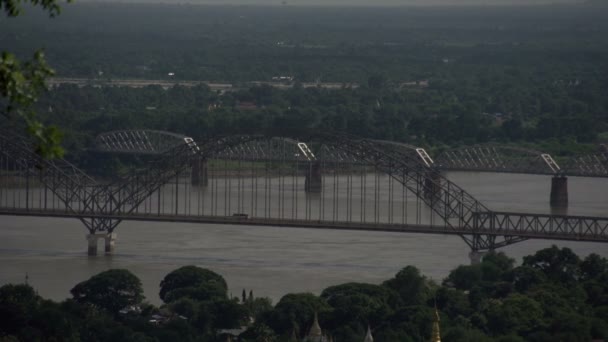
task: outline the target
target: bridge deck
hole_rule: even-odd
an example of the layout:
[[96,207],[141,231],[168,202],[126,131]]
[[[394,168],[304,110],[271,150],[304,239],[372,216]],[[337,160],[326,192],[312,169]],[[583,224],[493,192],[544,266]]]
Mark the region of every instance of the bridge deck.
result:
[[550,170],[541,169],[525,170],[512,169],[494,168],[484,168],[462,167],[455,167],[437,166],[436,169],[445,172],[470,172],[493,173],[516,174],[541,175],[548,176],[564,175],[570,177],[593,178],[608,178],[608,173],[596,172],[588,172],[577,170],[567,170],[562,174],[553,172]]
[[239,225],[341,230],[384,232],[432,234],[451,235],[463,235],[482,234],[492,236],[515,236],[530,239],[571,240],[593,242],[608,242],[608,218],[577,216],[563,216],[511,213],[479,213],[476,220],[478,228],[473,231],[467,228],[455,228],[439,225],[380,223],[364,223],[318,220],[307,220],[228,216],[163,215],[147,214],[106,214],[74,213],[63,210],[36,210],[14,209],[0,209],[0,215],[9,216],[32,216],[56,218],[73,218],[82,219],[91,217],[125,221],[141,221]]
[[[240,225],[458,235],[475,251],[495,249],[527,239],[540,239],[608,242],[608,218],[545,215],[524,213],[502,213],[493,211],[433,167],[428,155],[421,161],[421,152],[410,146],[340,135],[315,132],[306,137],[281,137],[261,135],[215,136],[195,144],[193,139],[165,132],[139,130],[110,132],[100,138],[109,151],[157,152],[144,167],[131,169],[117,175],[111,183],[99,182],[64,159],[50,160],[42,158],[27,140],[8,131],[0,134],[0,215],[17,215],[76,218],[82,221],[90,234],[111,234],[122,220]],[[441,168],[472,168],[479,170],[498,168],[503,171],[556,172],[561,171],[548,155],[510,148],[478,147],[449,154],[445,159],[437,158],[433,166]],[[601,164],[574,164],[590,170],[601,170],[605,159],[595,159]],[[564,202],[566,188],[555,193]]]

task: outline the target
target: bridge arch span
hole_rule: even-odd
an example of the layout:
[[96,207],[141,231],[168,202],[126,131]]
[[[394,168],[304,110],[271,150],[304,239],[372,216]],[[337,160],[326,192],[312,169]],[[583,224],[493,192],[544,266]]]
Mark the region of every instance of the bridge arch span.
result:
[[572,156],[565,161],[564,165],[567,175],[589,177],[601,177],[605,178],[608,177],[608,147],[604,144],[600,144],[596,152],[584,155]]
[[142,129],[132,129],[130,130],[117,130],[103,133],[98,135],[95,139],[95,150],[102,152],[122,153],[135,154],[160,154],[170,150],[174,147],[184,143],[190,138],[184,135],[165,131]]
[[[493,249],[523,239],[515,236],[485,236],[476,232],[474,218],[476,214],[490,212],[490,210],[463,189],[431,168],[416,151],[416,146],[389,144],[392,148],[387,148],[387,142],[333,134],[314,134],[309,136],[297,138],[285,138],[261,136],[233,136],[220,139],[213,139],[201,144],[201,153],[206,159],[225,158],[236,160],[243,157],[242,151],[252,151],[265,140],[292,141],[291,148],[285,153],[277,155],[279,160],[323,165],[321,173],[335,174],[337,165],[344,167],[367,167],[388,176],[406,188],[409,193],[413,194],[429,208],[442,223],[433,222],[460,231],[464,229],[469,233],[460,235],[473,250]],[[298,142],[303,142],[312,152],[314,159],[302,159],[297,146]],[[265,158],[266,154],[257,154]],[[236,155],[233,151],[239,151]]]
[[535,150],[496,144],[487,144],[483,145],[475,145],[446,150],[436,156],[434,166],[442,170],[446,170],[486,172],[523,173],[530,174],[543,174],[552,175],[561,173],[562,171],[560,167],[551,155]]
[[[0,196],[0,214],[13,214],[79,218],[84,222],[92,235],[104,235],[113,249],[114,229],[121,220],[143,220],[173,222],[191,222],[333,229],[450,234],[461,236],[474,252],[497,248],[529,238],[541,238],[608,242],[608,219],[602,218],[495,212],[490,210],[468,193],[438,173],[409,148],[387,148],[387,143],[338,134],[311,134],[306,136],[288,138],[262,135],[246,135],[217,137],[196,141],[188,138],[166,150],[154,152],[145,167],[132,170],[113,183],[99,184],[65,161],[45,161],[40,159],[29,144],[0,135],[0,191],[13,195]],[[207,186],[193,186],[185,175],[191,171],[193,161],[208,160],[211,180]],[[319,193],[306,192],[305,176],[317,164],[323,187]],[[65,206],[47,208],[48,200],[41,201],[45,189],[50,189]],[[32,200],[10,203],[24,194],[39,196]],[[10,188],[12,178],[18,178],[18,189]],[[34,180],[43,184],[45,188],[29,186]]]
[[[63,158],[47,159],[40,156],[31,140],[6,129],[0,129],[0,165],[5,173],[9,175],[6,180],[6,184],[25,184],[25,190],[23,198],[19,195],[21,205],[28,209],[37,205],[46,209],[63,210],[77,215],[90,212],[103,212],[113,204],[107,195],[106,188],[102,186],[84,172]],[[91,234],[101,230],[111,231],[119,224],[120,220],[89,217],[79,217]],[[33,189],[38,189],[38,195]]]

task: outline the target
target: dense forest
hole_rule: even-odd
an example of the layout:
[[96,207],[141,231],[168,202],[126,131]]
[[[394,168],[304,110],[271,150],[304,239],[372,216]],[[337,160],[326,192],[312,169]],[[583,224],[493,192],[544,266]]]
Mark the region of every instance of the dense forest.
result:
[[160,284],[159,295],[164,304],[157,308],[144,301],[140,279],[126,270],[108,270],[76,285],[71,291],[72,297],[59,303],[43,299],[27,284],[4,285],[0,289],[0,340],[5,341],[226,341],[225,329],[241,329],[239,341],[299,341],[308,333],[316,313],[324,334],[337,342],[363,341],[367,327],[371,327],[376,342],[429,341],[435,316],[435,307],[439,311],[442,342],[475,342],[490,341],[511,342],[588,341],[608,338],[608,260],[592,253],[582,260],[570,250],[553,246],[523,258],[523,264],[515,266],[514,261],[501,253],[488,253],[478,265],[457,267],[440,285],[420,274],[416,267],[408,266],[381,284],[347,283],[326,288],[319,296],[309,293],[286,294],[274,307],[268,298],[257,298],[250,292],[234,297],[227,293],[227,285],[223,277],[209,270],[193,266],[184,266],[166,275]]
[[33,9],[27,10],[24,15],[3,21],[0,42],[2,46],[27,58],[36,48],[44,48],[49,62],[61,77],[167,79],[170,72],[178,79],[232,82],[261,81],[280,75],[292,76],[300,82],[364,82],[373,74],[384,74],[398,83],[426,79],[458,84],[463,88],[502,88],[509,94],[528,93],[531,85],[548,87],[556,83],[579,83],[592,87],[606,81],[606,58],[607,6],[568,5],[509,7],[419,7],[386,8],[267,6],[211,6],[155,4],[79,3],[64,6],[60,16],[52,18]]
[[[2,22],[0,44],[25,58],[37,48],[44,47],[49,62],[61,77],[78,77],[91,80],[91,87],[60,86],[43,95],[37,108],[45,122],[63,127],[69,152],[76,154],[97,134],[111,129],[134,128],[164,129],[199,137],[208,135],[296,127],[344,131],[361,136],[402,141],[433,148],[444,146],[495,141],[529,145],[556,155],[594,151],[597,143],[608,139],[608,31],[608,6],[586,4],[515,7],[359,8],[276,6],[210,6],[149,4],[85,3],[65,5],[61,16],[51,19],[31,8],[25,15]],[[232,83],[233,91],[217,93],[203,86],[163,88],[151,86],[140,89],[99,87],[104,81],[127,78],[174,81],[189,80]],[[290,88],[281,90],[249,83],[287,76]],[[343,89],[305,88],[300,85],[309,82],[334,82],[351,84]]]
[[552,97],[540,101],[530,98],[530,110],[527,117],[511,114],[484,113],[474,100],[463,103],[452,102],[453,94],[432,83],[424,88],[395,90],[389,85],[372,78],[369,83],[356,88],[332,89],[295,87],[287,89],[279,89],[266,85],[254,86],[220,94],[204,85],[195,87],[175,86],[166,90],[157,85],[139,88],[62,85],[55,88],[43,97],[38,104],[39,116],[51,123],[58,123],[66,135],[66,148],[77,158],[78,152],[92,147],[92,140],[97,134],[118,129],[141,128],[167,130],[199,138],[215,135],[250,133],[290,134],[290,130],[318,130],[347,132],[358,136],[406,142],[432,149],[439,149],[446,146],[492,142],[526,145],[557,156],[578,153],[595,152],[597,142],[608,137],[608,126],[603,123],[608,103],[608,98],[602,98],[592,115],[564,109],[570,107],[583,106],[576,98],[576,94]]

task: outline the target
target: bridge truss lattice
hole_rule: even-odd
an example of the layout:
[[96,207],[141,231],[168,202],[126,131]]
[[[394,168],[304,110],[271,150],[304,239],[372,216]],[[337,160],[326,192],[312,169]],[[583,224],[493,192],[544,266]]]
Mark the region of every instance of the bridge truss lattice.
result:
[[[144,152],[153,156],[145,167],[131,170],[110,183],[100,184],[64,160],[49,161],[40,159],[25,140],[2,135],[0,141],[0,213],[49,216],[76,217],[83,221],[91,233],[112,232],[122,220],[141,220],[235,224],[445,234],[460,235],[473,251],[494,249],[530,238],[567,239],[590,241],[608,241],[608,219],[602,218],[505,213],[490,210],[460,187],[441,175],[425,161],[420,151],[408,146],[341,135],[314,134],[309,136],[288,138],[250,135],[217,137],[196,142],[188,137],[171,135],[169,147],[149,149]],[[139,153],[143,150],[126,140],[117,153]],[[200,185],[192,185],[193,174],[205,173],[206,180]],[[311,191],[307,184],[318,182],[318,190]],[[132,131],[131,137],[142,137]]]

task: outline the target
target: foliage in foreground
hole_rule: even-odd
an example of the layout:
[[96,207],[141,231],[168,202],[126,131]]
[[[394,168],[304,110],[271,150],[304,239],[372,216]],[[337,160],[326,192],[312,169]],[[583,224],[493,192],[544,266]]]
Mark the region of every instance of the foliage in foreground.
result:
[[[37,153],[43,157],[49,158],[62,157],[65,152],[60,145],[63,135],[55,125],[44,125],[37,117],[32,107],[37,100],[39,94],[46,89],[45,79],[55,74],[54,70],[50,68],[47,64],[42,50],[37,50],[31,60],[23,63],[13,54],[3,49],[0,52],[0,119],[5,119],[12,125],[24,125],[28,134],[35,141]],[[23,12],[21,2],[30,3],[35,6],[39,6],[46,11],[52,17],[59,14],[61,10],[57,0],[0,0],[0,17],[5,13],[8,18],[19,16]]]
[[586,341],[608,338],[608,260],[593,253],[582,260],[569,249],[554,246],[525,257],[521,265],[516,267],[513,260],[500,253],[487,254],[479,265],[457,267],[440,285],[421,275],[415,267],[407,266],[390,279],[380,284],[347,283],[327,288],[319,296],[309,293],[288,293],[273,307],[268,298],[257,298],[243,291],[242,298],[228,298],[226,281],[221,276],[209,270],[193,266],[186,266],[169,273],[160,284],[160,297],[166,303],[159,307],[144,303],[140,280],[127,270],[112,270],[101,273],[75,286],[72,292],[74,298],[58,303],[41,298],[28,284],[6,285],[0,288],[0,341],[226,341],[217,331],[221,329],[248,327],[241,337],[241,341],[287,341],[293,335],[305,337],[316,313],[324,331],[336,341],[361,341],[369,324],[372,328],[376,341],[429,341],[435,305],[441,314],[442,340],[448,342],[491,341],[508,342],[531,341]]

